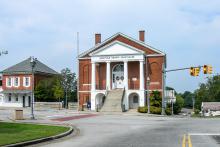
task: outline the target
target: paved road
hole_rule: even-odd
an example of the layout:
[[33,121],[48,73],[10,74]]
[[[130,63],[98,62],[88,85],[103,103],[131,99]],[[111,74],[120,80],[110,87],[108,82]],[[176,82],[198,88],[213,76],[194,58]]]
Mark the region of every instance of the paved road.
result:
[[[192,147],[220,147],[220,118],[210,119],[203,119],[184,117],[186,118],[174,117],[159,117],[142,115],[140,116],[135,115],[131,115],[127,113],[111,115],[98,114],[88,114],[65,110],[61,111],[53,110],[47,111],[36,111],[36,116],[38,119],[32,122],[47,123],[70,124],[76,126],[80,130],[76,136],[71,136],[58,140],[47,143],[38,144],[35,146],[40,146],[53,147],[55,146],[68,147],[134,147],[185,147],[192,144]],[[4,110],[0,110],[0,119],[9,118],[10,114],[9,115],[10,111]],[[25,109],[25,116],[28,117],[29,115],[29,111]],[[32,120],[24,120],[29,122]]]
[[[69,121],[67,122],[74,125],[81,130],[78,136],[67,139],[59,142],[43,145],[48,147],[53,146],[61,146],[66,147],[70,146],[79,147],[83,146],[84,147],[181,147],[185,141],[186,147],[191,141],[192,147],[219,147],[220,145],[218,142],[220,142],[219,138],[215,138],[220,132],[220,119],[202,119],[180,118],[154,117],[139,116],[119,115],[101,115],[97,116]],[[186,137],[184,141],[184,133]]]

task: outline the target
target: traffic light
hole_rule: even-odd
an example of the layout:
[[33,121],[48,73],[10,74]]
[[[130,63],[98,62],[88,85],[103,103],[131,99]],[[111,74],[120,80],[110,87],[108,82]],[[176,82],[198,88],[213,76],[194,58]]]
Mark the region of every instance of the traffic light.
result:
[[200,71],[200,67],[195,67],[194,70],[194,76],[199,76]]
[[190,75],[193,76],[194,76],[194,68],[192,66],[190,69]]
[[203,68],[203,69],[204,74],[212,74],[212,70],[213,72],[212,67],[213,66],[208,65],[204,65]]
[[208,72],[208,67],[209,66],[205,65],[204,64],[203,69],[204,74],[207,74]]
[[208,74],[212,74],[213,71],[212,66],[208,66]]

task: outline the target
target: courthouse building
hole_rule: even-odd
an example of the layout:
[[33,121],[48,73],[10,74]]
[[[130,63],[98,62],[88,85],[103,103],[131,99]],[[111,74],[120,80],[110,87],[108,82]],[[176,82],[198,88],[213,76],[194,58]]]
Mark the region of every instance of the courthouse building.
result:
[[[135,109],[139,106],[146,106],[146,93],[149,91],[157,90],[162,92],[162,71],[166,66],[166,54],[163,52],[145,43],[145,31],[139,31],[139,39],[135,39],[124,34],[118,33],[103,41],[101,41],[101,34],[95,34],[95,46],[92,48],[79,55],[78,59],[79,61],[79,88],[78,92],[79,96],[79,105],[81,109],[87,104],[91,102],[91,110],[110,111],[120,111],[132,109]],[[149,83],[149,90],[148,88],[147,83]]]

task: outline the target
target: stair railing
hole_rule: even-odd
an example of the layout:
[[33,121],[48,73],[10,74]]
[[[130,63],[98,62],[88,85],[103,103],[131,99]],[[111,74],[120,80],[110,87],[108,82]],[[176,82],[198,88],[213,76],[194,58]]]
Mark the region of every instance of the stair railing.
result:
[[121,104],[122,112],[125,112],[125,104],[122,102],[124,102],[125,92],[125,86],[123,89],[123,93],[121,101]]
[[108,87],[106,87],[105,94],[106,98],[107,97],[108,91]]

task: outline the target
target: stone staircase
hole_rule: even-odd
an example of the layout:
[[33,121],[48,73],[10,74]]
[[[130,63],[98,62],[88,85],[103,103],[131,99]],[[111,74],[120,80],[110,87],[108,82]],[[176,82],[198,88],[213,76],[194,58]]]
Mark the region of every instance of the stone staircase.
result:
[[109,91],[107,95],[103,106],[101,110],[101,112],[122,112],[121,103],[124,92],[124,89],[116,89]]

